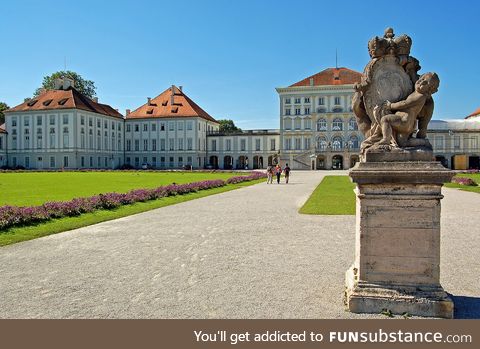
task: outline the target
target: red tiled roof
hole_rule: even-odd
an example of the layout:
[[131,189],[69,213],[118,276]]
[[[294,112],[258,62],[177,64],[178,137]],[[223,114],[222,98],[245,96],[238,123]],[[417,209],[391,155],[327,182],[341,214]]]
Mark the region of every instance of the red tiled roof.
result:
[[7,110],[7,112],[13,112],[37,110],[77,109],[79,109],[114,117],[123,118],[122,114],[121,114],[110,106],[105,104],[98,103],[85,96],[76,90],[75,88],[70,87],[65,90],[48,90],[38,96],[31,99],[21,104]]
[[480,114],[480,108],[479,108],[476,110],[471,114],[464,118],[467,119],[472,117],[479,116]]
[[311,86],[311,79],[313,79],[313,86],[330,85],[341,85],[352,84],[360,82],[362,74],[344,67],[339,68],[328,68],[318,73],[304,79],[294,84],[290,85],[290,87],[305,86]]
[[[218,122],[194,102],[176,86],[172,86],[159,95],[130,113],[126,117],[127,119],[140,118],[161,118],[184,117],[199,117],[214,122]],[[173,99],[172,96],[172,87],[173,89]]]
[[5,123],[1,125],[0,126],[0,133],[6,133],[5,127]]

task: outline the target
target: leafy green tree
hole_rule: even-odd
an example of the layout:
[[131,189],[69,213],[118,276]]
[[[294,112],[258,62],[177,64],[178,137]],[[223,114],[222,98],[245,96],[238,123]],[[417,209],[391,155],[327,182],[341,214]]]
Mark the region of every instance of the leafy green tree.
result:
[[96,96],[96,89],[95,85],[93,81],[82,78],[82,76],[75,72],[71,71],[57,71],[48,76],[44,76],[42,86],[35,91],[34,96],[38,96],[41,92],[41,88],[48,89],[53,89],[55,79],[60,78],[67,77],[73,79],[75,84],[75,89],[87,97],[92,98]]
[[0,125],[2,125],[5,121],[5,116],[3,112],[4,111],[8,109],[9,109],[9,107],[6,103],[2,102],[0,102]]
[[223,119],[221,120],[217,120],[220,124],[219,131],[223,133],[228,133],[241,132],[242,130],[235,125],[233,121],[234,120],[227,119]]

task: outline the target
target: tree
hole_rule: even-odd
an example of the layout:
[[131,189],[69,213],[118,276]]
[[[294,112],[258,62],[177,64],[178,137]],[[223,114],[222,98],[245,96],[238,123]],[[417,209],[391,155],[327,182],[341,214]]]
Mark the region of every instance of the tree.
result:
[[96,97],[96,88],[93,81],[83,79],[82,76],[75,72],[71,71],[57,71],[48,76],[44,76],[42,86],[35,91],[34,96],[35,97],[41,93],[41,89],[53,89],[55,79],[60,78],[67,77],[73,79],[75,84],[74,86],[77,91],[90,98]]
[[9,107],[6,103],[2,102],[0,102],[0,125],[2,125],[5,121],[5,116],[3,112],[4,111],[8,109],[9,109]]
[[228,119],[225,119],[221,120],[217,120],[220,124],[219,131],[223,133],[228,133],[241,132],[242,130],[235,125],[233,121],[233,120]]

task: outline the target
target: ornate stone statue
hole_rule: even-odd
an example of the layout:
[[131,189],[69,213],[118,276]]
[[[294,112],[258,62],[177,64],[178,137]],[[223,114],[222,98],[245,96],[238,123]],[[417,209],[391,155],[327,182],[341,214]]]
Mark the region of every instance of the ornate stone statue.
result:
[[363,155],[369,152],[401,152],[411,150],[431,151],[432,147],[426,138],[427,127],[433,113],[434,104],[431,95],[437,91],[439,84],[439,79],[436,73],[425,73],[421,77],[417,74],[421,67],[417,59],[409,55],[412,42],[411,38],[405,34],[396,38],[392,28],[386,28],[383,38],[375,37],[368,42],[368,49],[371,60],[366,66],[360,83],[354,86],[356,91],[353,98],[353,110],[356,116],[359,129],[365,134],[365,139],[360,149]]

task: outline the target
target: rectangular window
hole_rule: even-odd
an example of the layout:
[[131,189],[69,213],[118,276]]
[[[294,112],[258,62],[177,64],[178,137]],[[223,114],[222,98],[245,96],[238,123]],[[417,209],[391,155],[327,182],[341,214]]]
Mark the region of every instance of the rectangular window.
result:
[[92,167],[93,167],[93,159],[92,155],[89,159],[89,166]]
[[216,140],[212,140],[211,143],[211,147],[212,149],[210,150],[215,151],[217,150],[216,147],[217,149],[217,144]]
[[64,160],[63,167],[65,168],[69,166],[68,161],[68,156],[64,156]]
[[304,103],[310,103],[310,98],[309,97],[305,97],[304,99]]
[[285,104],[291,104],[291,98],[285,98]]
[[55,117],[54,115],[50,115],[49,120],[50,125],[55,125]]
[[24,126],[28,127],[29,125],[29,118],[27,115],[24,119]]
[[156,151],[157,149],[157,141],[156,139],[152,139],[152,151]]
[[340,105],[340,97],[335,97],[334,100],[334,104],[336,105]]
[[85,167],[85,159],[83,155],[81,158],[81,167]]
[[128,124],[126,126],[126,132],[131,132],[131,126],[132,125]]
[[231,141],[232,140],[228,139],[226,141],[226,151],[231,151]]
[[288,138],[286,139],[285,140],[285,149],[287,150],[291,150],[291,140],[292,139]]
[[166,143],[165,139],[160,139],[160,149],[161,151],[165,151],[166,146],[165,142]]
[[160,131],[165,131],[165,123],[161,122],[163,123],[160,123]]
[[179,121],[177,124],[178,129],[179,131],[183,131],[183,121]]
[[309,138],[305,138],[304,141],[304,149],[306,150],[310,149],[311,143],[311,139]]
[[25,157],[25,167],[28,168],[30,167],[30,159],[29,157]]
[[29,136],[25,136],[24,142],[25,144],[24,143],[24,148],[26,149],[30,148],[30,140]]
[[13,118],[12,119],[12,127],[16,127],[17,125],[17,121],[15,117]]
[[188,121],[187,124],[187,130],[192,130],[192,121]]
[[64,126],[66,124],[68,124],[68,115],[63,115],[63,122]]
[[138,139],[134,141],[134,148],[135,146],[134,150],[136,151],[139,151],[139,141]]
[[183,138],[179,138],[178,141],[178,150],[183,150]]
[[319,97],[318,100],[318,104],[320,105],[324,105],[325,104],[324,99],[323,97]]
[[297,131],[298,130],[301,128],[301,119],[299,118],[295,118],[294,123],[294,127]]
[[261,141],[260,139],[256,139],[255,142],[255,149],[256,151],[260,151],[261,149],[260,150],[261,146]]
[[300,108],[296,108],[295,111],[295,115],[301,115],[301,109]]
[[55,157],[50,157],[50,167],[53,168],[55,167]]
[[187,138],[187,150],[192,150],[193,146],[193,139],[191,138]]
[[174,131],[174,122],[169,122],[169,131]]
[[188,165],[192,165],[192,158],[193,157],[189,156],[187,158],[187,163]]
[[148,131],[148,124],[144,124],[143,127],[143,131]]
[[270,142],[270,150],[277,150],[275,149],[276,147],[276,141],[275,139],[271,139]]
[[150,164],[154,167],[156,167],[156,163],[157,161],[156,157],[152,157],[152,164]]
[[295,150],[300,150],[301,148],[301,139],[299,138],[295,138]]
[[454,136],[454,147],[455,149],[459,149],[460,147],[460,136]]
[[143,140],[143,150],[146,151],[148,150],[148,140]]
[[92,127],[93,125],[93,118],[90,117],[89,120],[89,126]]
[[289,108],[285,110],[285,115],[291,115],[291,109]]
[[156,131],[156,125],[157,124],[153,123],[151,125],[151,131],[154,132]]
[[42,124],[42,117],[41,116],[37,116],[37,126],[41,126]]
[[169,165],[170,167],[174,167],[174,157],[169,157]]
[[241,151],[245,151],[246,149],[246,141],[245,139],[241,139],[240,142],[240,149]]
[[310,108],[308,107],[307,106],[304,110],[304,114],[307,115],[311,114],[310,113]]
[[311,129],[311,119],[305,119],[304,122],[304,128],[308,130]]
[[139,125],[137,124],[134,125],[134,130],[135,132],[139,132]]
[[126,140],[126,149],[127,151],[131,151],[131,140]]
[[174,150],[174,140],[175,139],[171,138],[169,140],[169,150],[172,151]]
[[69,146],[69,135],[68,133],[64,133],[63,136],[63,146],[64,148],[68,148]]
[[301,98],[295,98],[295,104],[300,104],[301,102]]

